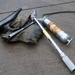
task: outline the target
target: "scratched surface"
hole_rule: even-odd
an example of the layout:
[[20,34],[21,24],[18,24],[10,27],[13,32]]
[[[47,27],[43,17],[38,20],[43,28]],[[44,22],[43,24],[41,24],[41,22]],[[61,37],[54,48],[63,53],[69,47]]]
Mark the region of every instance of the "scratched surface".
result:
[[[64,64],[58,54],[46,38],[44,35],[38,42],[36,45],[30,45],[22,43],[18,43],[8,44],[1,39],[1,36],[0,39],[0,75],[72,75],[72,74]],[[55,41],[60,47],[64,53],[68,55],[72,60],[75,64],[75,14],[70,14],[71,13],[67,14],[60,14],[49,16],[49,19],[55,23],[59,25],[59,27],[63,29],[66,32],[71,35],[72,38],[73,36],[73,40],[69,46],[67,46],[61,42],[51,33],[50,34]],[[42,6],[47,5],[55,4],[63,2],[66,2],[66,0],[34,0],[30,1],[32,0],[0,0],[0,12],[4,12],[8,11],[15,10],[21,7],[25,9],[26,8]],[[72,3],[61,5],[52,6],[48,7],[40,8],[36,9],[37,11],[37,15],[38,13],[37,17],[42,17],[42,14],[52,12],[58,11],[71,10],[75,10],[75,4],[74,2]],[[0,20],[9,14],[9,13],[7,14],[0,14]],[[23,15],[31,11],[32,10],[26,10],[28,11],[24,11],[20,14],[24,14]],[[73,1],[71,0],[67,0],[68,1]]]

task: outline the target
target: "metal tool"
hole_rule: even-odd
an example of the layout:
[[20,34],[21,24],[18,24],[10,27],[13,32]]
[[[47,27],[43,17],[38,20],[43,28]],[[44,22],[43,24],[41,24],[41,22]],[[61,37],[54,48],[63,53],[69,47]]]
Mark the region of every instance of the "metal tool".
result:
[[45,26],[55,35],[64,43],[67,45],[71,43],[69,42],[71,42],[73,38],[69,37],[71,36],[69,35],[58,27],[57,25],[52,22],[46,17],[45,16],[42,20]]
[[31,15],[31,19],[36,22],[41,29],[43,33],[52,44],[57,52],[58,52],[63,62],[64,62],[71,72],[74,72],[75,70],[75,65],[74,64],[70,59],[59,47],[55,42],[44,28],[40,22],[36,19],[36,14],[34,9]]
[[21,28],[15,31],[8,36],[8,41],[7,41],[9,44],[10,40],[11,40],[16,36],[21,33],[27,28],[33,24],[34,22],[33,21],[27,24],[24,24]]
[[0,21],[0,28],[11,22],[16,19],[16,18],[22,9],[23,8],[20,8],[5,18]]

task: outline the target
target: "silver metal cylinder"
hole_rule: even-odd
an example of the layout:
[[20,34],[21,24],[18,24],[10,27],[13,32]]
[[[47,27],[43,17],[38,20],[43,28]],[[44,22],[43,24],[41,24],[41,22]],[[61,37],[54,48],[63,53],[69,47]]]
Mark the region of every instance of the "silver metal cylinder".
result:
[[43,21],[46,27],[54,34],[64,43],[67,45],[71,43],[70,42],[74,39],[72,38],[70,38],[72,37],[58,27],[57,25],[52,22],[47,18],[45,18],[47,17],[43,18]]
[[56,36],[63,42],[67,45],[74,39],[69,36],[71,35],[69,35],[63,31],[61,31],[57,33]]

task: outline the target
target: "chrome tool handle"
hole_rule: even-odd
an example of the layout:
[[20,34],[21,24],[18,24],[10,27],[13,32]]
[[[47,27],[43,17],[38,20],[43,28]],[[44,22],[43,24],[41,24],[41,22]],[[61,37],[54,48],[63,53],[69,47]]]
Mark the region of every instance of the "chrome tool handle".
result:
[[75,71],[75,65],[74,64],[67,55],[66,56],[64,52],[62,52],[62,51],[54,41],[52,38],[50,40],[55,48],[58,52],[60,54],[61,58],[66,65],[72,73],[73,72]]
[[73,62],[72,62],[68,56],[64,55],[62,58],[63,61],[70,70],[72,72],[74,72],[75,70],[75,66]]
[[33,16],[33,20],[36,22],[43,32],[44,34],[52,44],[56,50],[57,50],[61,57],[61,58],[66,65],[72,73],[73,72],[75,71],[75,66],[68,56],[63,53],[65,52],[62,52],[62,51],[59,47],[51,37],[41,24],[36,18],[37,17]]

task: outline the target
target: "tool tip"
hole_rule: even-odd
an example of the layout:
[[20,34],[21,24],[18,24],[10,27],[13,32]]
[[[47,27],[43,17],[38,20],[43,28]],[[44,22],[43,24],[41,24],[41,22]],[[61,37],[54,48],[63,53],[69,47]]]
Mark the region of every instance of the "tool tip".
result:
[[72,73],[75,73],[75,69],[73,69]]

